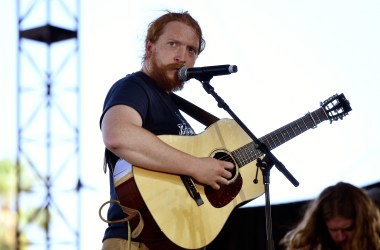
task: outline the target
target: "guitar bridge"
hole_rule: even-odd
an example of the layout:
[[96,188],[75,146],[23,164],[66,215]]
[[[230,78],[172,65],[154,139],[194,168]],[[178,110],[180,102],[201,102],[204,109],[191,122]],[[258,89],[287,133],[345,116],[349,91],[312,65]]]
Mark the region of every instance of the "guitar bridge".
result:
[[198,206],[200,206],[204,204],[204,203],[196,186],[194,182],[191,177],[187,176],[181,175],[181,179],[183,182],[187,190],[190,195],[195,201]]

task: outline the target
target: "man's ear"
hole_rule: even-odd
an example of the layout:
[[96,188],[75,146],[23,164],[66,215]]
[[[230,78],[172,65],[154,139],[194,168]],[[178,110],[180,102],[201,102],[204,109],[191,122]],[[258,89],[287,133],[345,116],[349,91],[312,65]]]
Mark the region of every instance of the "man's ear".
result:
[[151,56],[153,48],[153,44],[149,41],[146,41],[145,46],[145,57],[148,58]]

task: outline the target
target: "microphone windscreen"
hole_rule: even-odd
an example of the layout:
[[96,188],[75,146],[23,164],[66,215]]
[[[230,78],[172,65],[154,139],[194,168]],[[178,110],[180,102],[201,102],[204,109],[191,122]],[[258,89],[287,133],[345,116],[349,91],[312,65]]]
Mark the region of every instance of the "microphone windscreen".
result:
[[182,67],[178,72],[178,77],[180,81],[186,81],[187,79],[187,67]]

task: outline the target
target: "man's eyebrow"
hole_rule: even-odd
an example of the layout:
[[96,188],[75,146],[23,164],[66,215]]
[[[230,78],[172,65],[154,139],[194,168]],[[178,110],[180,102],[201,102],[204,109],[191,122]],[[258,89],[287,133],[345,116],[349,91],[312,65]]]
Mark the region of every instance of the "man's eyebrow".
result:
[[196,51],[197,53],[199,50],[199,48],[197,46],[189,45],[188,47]]

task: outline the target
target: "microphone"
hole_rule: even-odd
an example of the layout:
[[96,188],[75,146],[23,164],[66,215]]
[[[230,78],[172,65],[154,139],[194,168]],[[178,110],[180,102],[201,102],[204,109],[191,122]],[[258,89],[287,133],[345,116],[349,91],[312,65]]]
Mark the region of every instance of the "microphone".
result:
[[195,67],[191,68],[183,67],[178,71],[178,76],[180,81],[186,81],[190,79],[194,78],[198,80],[210,80],[213,76],[226,75],[237,72],[237,66],[235,65],[217,65],[217,66]]

